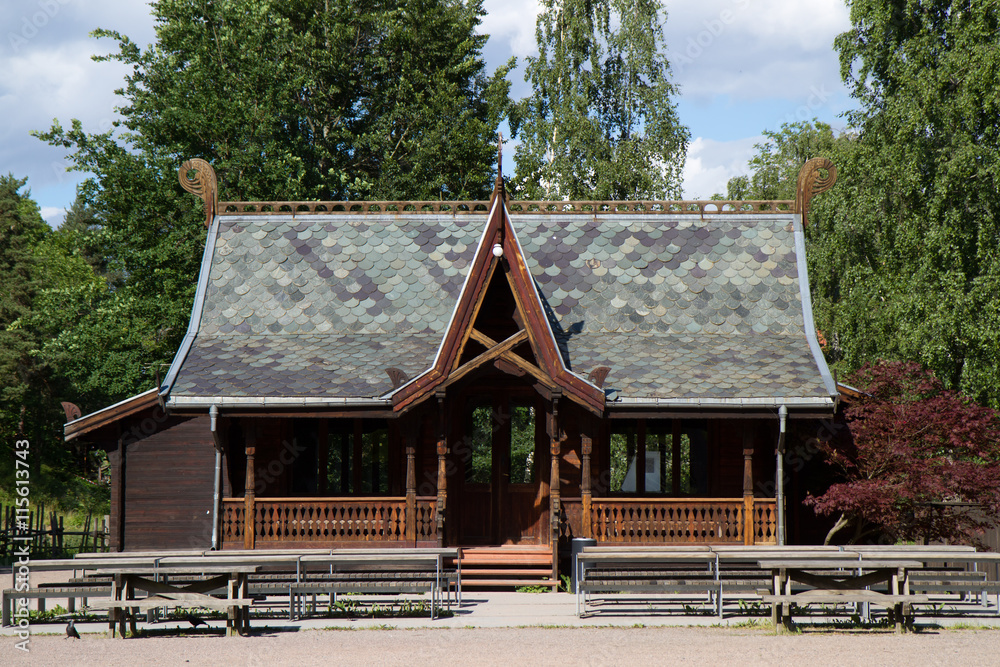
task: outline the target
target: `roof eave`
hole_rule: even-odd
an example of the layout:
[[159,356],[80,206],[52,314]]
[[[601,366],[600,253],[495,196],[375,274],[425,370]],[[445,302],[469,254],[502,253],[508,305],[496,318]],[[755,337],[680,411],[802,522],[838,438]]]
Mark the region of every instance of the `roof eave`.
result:
[[248,397],[230,396],[171,396],[166,403],[168,409],[209,408],[214,405],[220,408],[298,408],[302,407],[319,408],[340,408],[349,407],[354,408],[375,407],[380,408],[391,407],[392,401],[388,399],[357,397],[297,397],[275,396]]
[[158,404],[158,389],[154,388],[123,400],[117,403],[79,418],[64,425],[64,441],[70,441],[85,434],[113,423],[118,420],[154,406]]

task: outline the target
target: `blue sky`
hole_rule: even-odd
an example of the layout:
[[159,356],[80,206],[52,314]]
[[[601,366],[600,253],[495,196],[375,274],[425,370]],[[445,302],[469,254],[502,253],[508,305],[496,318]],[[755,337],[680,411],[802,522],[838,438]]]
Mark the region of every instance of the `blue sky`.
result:
[[[706,197],[725,190],[728,178],[743,173],[763,130],[777,130],[783,122],[816,118],[842,128],[841,114],[853,105],[839,77],[839,61],[832,45],[835,36],[849,27],[848,10],[843,0],[666,0],[666,44],[680,94],[677,99],[680,119],[692,134],[684,175],[685,198]],[[113,92],[122,86],[125,68],[115,63],[93,63],[90,56],[110,52],[115,44],[88,37],[96,27],[118,30],[144,46],[154,40],[153,23],[147,4],[134,0],[4,0],[0,5],[0,173],[29,178],[28,186],[50,224],[60,224],[84,174],[66,172],[66,151],[50,147],[29,135],[32,130],[46,130],[55,118],[66,126],[76,117],[90,132],[109,128],[120,100]],[[491,69],[515,55],[520,68],[511,76],[515,98],[530,92],[523,78],[523,60],[535,51],[534,18],[539,10],[538,0],[486,0],[482,31],[491,35],[485,55]],[[505,172],[512,172],[511,145],[505,151]]]

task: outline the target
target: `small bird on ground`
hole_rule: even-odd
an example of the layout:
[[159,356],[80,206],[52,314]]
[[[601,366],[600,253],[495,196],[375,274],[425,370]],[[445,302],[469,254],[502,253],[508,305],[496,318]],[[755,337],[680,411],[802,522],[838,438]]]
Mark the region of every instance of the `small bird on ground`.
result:
[[196,628],[201,625],[205,625],[208,627],[206,622],[198,616],[194,614],[187,614],[185,617],[188,622],[194,627]]
[[68,638],[80,639],[80,636],[74,625],[74,621],[70,620],[68,625],[65,631]]

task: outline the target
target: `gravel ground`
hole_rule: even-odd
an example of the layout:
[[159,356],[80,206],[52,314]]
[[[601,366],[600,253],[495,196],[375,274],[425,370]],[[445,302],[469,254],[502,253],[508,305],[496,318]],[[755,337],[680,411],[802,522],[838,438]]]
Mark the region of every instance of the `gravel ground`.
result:
[[28,655],[14,649],[12,637],[3,637],[0,643],[0,664],[7,665],[249,665],[520,665],[726,664],[753,665],[897,665],[910,667],[925,665],[983,665],[1000,663],[1000,630],[938,630],[907,634],[839,631],[776,635],[767,630],[673,627],[661,628],[509,628],[274,632],[248,637],[168,637],[112,640],[98,635],[86,635],[79,641],[56,636],[33,636]]

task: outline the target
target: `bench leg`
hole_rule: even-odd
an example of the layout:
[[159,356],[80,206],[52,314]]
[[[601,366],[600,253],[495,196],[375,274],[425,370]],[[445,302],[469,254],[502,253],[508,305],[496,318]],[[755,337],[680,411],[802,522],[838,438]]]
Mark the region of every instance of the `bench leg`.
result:
[[8,595],[7,591],[4,591],[0,600],[0,605],[2,605],[2,609],[0,609],[0,616],[3,616],[0,620],[0,627],[5,627],[11,625],[12,615],[12,607],[13,597]]
[[76,597],[69,597],[67,603],[68,611],[71,613],[75,613],[76,607]]

